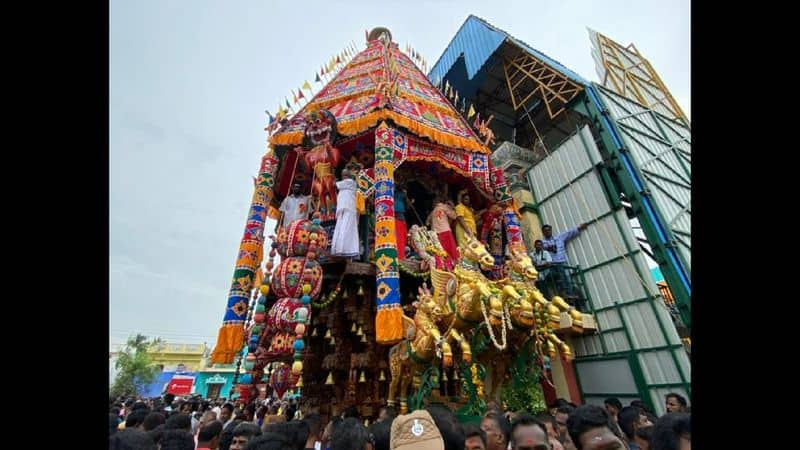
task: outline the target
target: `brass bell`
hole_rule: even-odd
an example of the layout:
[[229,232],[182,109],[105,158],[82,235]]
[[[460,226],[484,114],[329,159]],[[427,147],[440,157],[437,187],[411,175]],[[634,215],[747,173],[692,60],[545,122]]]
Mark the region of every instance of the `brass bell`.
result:
[[342,294],[342,297],[345,298],[349,298],[349,293],[347,289],[348,288],[345,288]]
[[379,377],[379,381],[386,381],[386,379],[385,374],[383,370],[381,370],[380,373]]
[[297,387],[303,387],[303,381],[302,374],[298,379],[296,384],[294,385]]
[[445,382],[449,381],[448,380],[447,373],[447,371],[443,371],[443,375],[442,380]]
[[362,371],[359,378],[358,382],[361,383],[365,383],[366,381],[365,377],[365,373],[366,372]]
[[332,338],[330,329],[328,329],[325,334],[324,338],[329,339],[331,339]]
[[351,328],[350,332],[355,332],[357,331],[355,322],[353,322]]
[[369,425],[369,421],[370,420],[366,419],[364,421],[364,427],[368,427]]
[[454,374],[453,379],[457,381],[459,380],[458,370],[454,370]]
[[365,343],[367,342],[366,336],[367,335],[363,334],[362,333],[360,342]]
[[335,340],[332,336],[330,340],[330,345],[333,346],[335,346]]
[[358,296],[362,296],[362,298],[365,294],[363,286],[363,284],[360,284],[357,293]]
[[311,337],[317,337],[318,335],[317,328],[314,328],[312,333]]
[[363,336],[364,334],[361,326],[359,326],[357,331],[356,334],[358,336]]
[[329,373],[326,380],[325,385],[333,385],[334,383],[332,372],[329,372]]

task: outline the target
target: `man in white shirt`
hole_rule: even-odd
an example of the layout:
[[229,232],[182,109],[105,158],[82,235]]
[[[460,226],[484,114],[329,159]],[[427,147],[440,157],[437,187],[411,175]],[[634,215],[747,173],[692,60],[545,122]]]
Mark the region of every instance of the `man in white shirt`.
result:
[[538,239],[534,243],[534,251],[529,254],[539,274],[537,279],[544,281],[547,277],[549,271],[549,267],[552,262],[552,257],[549,251],[544,250],[543,241]]
[[277,232],[278,227],[285,227],[294,221],[300,219],[307,219],[310,209],[310,196],[301,194],[301,187],[300,183],[295,182],[292,186],[290,195],[285,198],[281,204],[280,208],[281,214],[280,220],[277,222],[275,231]]

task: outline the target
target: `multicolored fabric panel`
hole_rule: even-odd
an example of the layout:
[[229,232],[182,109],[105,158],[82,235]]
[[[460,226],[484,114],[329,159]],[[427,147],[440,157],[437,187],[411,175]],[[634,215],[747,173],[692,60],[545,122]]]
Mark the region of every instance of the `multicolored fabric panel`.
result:
[[256,270],[263,259],[264,225],[269,204],[272,199],[275,174],[279,162],[270,154],[263,157],[257,181],[237,259],[222,326],[219,331],[216,347],[212,353],[212,363],[232,364],[235,355],[242,349],[244,334],[243,326],[246,318],[251,288],[252,290]]
[[[407,135],[398,129],[392,129],[393,141],[392,149],[395,169],[405,160],[414,161],[426,161],[435,162],[455,171],[472,180],[475,186],[496,202],[505,203],[512,200],[510,190],[503,176],[502,169],[494,168],[488,155],[460,150],[434,144],[412,135]],[[394,142],[403,142],[403,145],[394,145]]]
[[518,212],[511,206],[507,206],[503,213],[506,220],[506,235],[509,248],[527,253],[522,233]]
[[[504,203],[512,201],[512,196],[510,188],[504,177],[503,170],[499,168],[490,167],[491,185],[493,188],[495,201],[499,203]],[[489,162],[491,165],[491,160]]]
[[376,321],[376,342],[387,345],[395,343],[403,338],[402,328],[402,315],[396,243],[394,208],[394,171],[392,146],[396,144],[392,131],[384,122],[376,129],[375,148],[375,191],[374,195],[375,225],[375,256],[377,292],[376,297],[377,308]]

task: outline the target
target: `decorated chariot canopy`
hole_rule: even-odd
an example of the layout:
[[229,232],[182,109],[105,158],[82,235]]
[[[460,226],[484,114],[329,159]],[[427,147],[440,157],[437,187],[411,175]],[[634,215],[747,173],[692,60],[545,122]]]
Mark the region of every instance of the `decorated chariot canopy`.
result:
[[[395,169],[406,161],[430,162],[472,181],[474,191],[492,202],[507,202],[512,199],[501,169],[492,167],[489,148],[472,127],[488,130],[478,118],[472,126],[398,46],[385,28],[377,28],[370,33],[367,48],[359,53],[296,114],[279,122],[278,128],[269,139],[281,161],[277,179],[276,193],[279,198],[286,195],[293,181],[305,182],[313,177],[313,172],[296,152],[287,150],[299,145],[313,145],[315,139],[328,133],[341,153],[341,162],[355,160],[366,169],[374,169],[376,157],[391,161]],[[375,131],[380,123],[386,123],[392,140],[386,149],[379,149],[375,142]],[[365,181],[374,181],[374,170],[368,170],[364,175]]]

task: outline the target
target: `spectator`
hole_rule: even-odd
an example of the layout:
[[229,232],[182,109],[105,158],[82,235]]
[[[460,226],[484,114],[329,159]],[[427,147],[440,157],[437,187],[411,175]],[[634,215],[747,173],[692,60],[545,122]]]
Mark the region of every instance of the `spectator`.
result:
[[522,413],[517,416],[512,424],[510,445],[512,450],[550,450],[550,446],[547,431],[544,423],[527,413]]
[[464,427],[465,437],[464,450],[487,450],[487,440],[486,433],[478,426],[474,424],[469,424]]
[[195,444],[194,439],[189,431],[174,429],[166,429],[162,435],[159,444],[159,450],[195,450]]
[[681,412],[676,413],[668,413],[661,417],[656,423],[653,428],[650,441],[650,450],[691,450],[691,425],[690,414]]
[[445,444],[445,450],[463,450],[465,438],[464,434],[463,427],[451,410],[445,406],[440,404],[432,404],[424,408],[431,416]]
[[668,413],[685,412],[688,405],[686,398],[676,393],[668,393],[665,397],[667,414]]
[[373,439],[374,450],[390,450],[390,435],[392,423],[394,418],[374,422],[368,429],[368,431],[371,435]]
[[[356,418],[348,417],[334,427],[331,439],[331,449],[336,450],[366,450],[365,448],[370,439],[369,435],[366,429]],[[391,446],[394,450],[394,445]]]
[[544,236],[543,243],[543,248],[551,253],[552,259],[548,276],[554,283],[557,292],[561,294],[568,300],[573,300],[577,298],[577,293],[573,292],[572,283],[569,273],[566,267],[568,264],[566,246],[567,242],[579,235],[582,230],[586,229],[587,224],[583,223],[576,227],[553,236],[551,226],[547,224],[541,227]]
[[164,414],[157,412],[151,412],[143,419],[142,427],[144,431],[150,431],[161,425],[165,424],[166,420]]
[[302,421],[307,425],[308,431],[308,435],[304,447],[305,450],[309,450],[316,449],[318,444],[321,442],[322,432],[322,419],[320,415],[315,413],[310,413]]
[[543,412],[535,416],[537,420],[543,423],[547,432],[549,442],[550,446],[553,450],[563,450],[563,445],[559,439],[558,428],[556,420],[554,416],[546,412]]
[[200,429],[198,435],[197,450],[216,450],[218,447],[223,428],[221,423],[217,421],[213,421]]
[[486,433],[487,441],[487,450],[507,450],[510,437],[511,425],[501,412],[491,410],[484,415],[480,428]]
[[109,439],[109,450],[158,450],[155,444],[148,434],[140,430],[133,428],[126,428],[111,435]]
[[575,410],[568,418],[567,423],[568,432],[572,441],[578,450],[625,450],[626,447],[621,438],[616,433],[617,426],[609,416],[605,409],[595,405],[582,405]]

